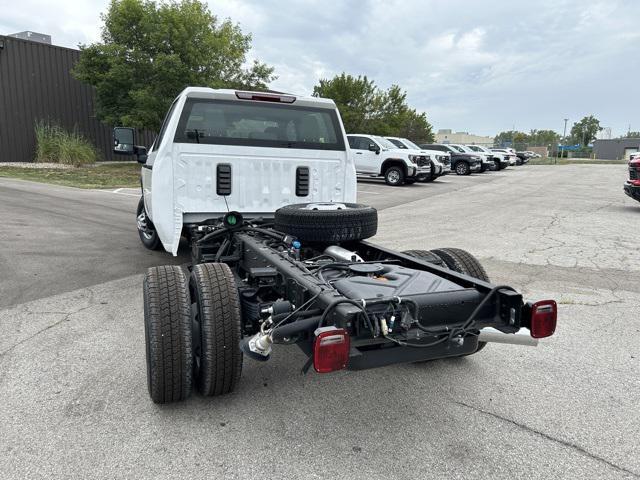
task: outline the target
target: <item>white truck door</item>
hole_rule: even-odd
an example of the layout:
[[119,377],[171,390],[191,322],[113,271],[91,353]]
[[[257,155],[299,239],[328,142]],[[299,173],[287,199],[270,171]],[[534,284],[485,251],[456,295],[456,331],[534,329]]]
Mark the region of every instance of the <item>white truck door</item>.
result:
[[378,174],[380,169],[380,156],[373,151],[369,151],[369,144],[375,144],[373,140],[367,137],[359,137],[353,137],[352,148],[356,170],[359,173]]

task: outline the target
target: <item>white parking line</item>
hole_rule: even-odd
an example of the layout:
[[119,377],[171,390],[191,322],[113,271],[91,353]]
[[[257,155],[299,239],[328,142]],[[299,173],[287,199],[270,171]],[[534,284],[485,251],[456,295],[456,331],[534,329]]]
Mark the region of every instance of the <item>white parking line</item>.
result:
[[371,194],[378,195],[383,194],[380,192],[375,192],[362,190],[358,190],[358,193]]
[[131,193],[125,192],[122,190],[137,191],[137,189],[131,188],[123,187],[114,190],[98,189],[93,189],[94,191],[106,193],[110,193],[119,195],[132,196],[139,197],[141,193]]

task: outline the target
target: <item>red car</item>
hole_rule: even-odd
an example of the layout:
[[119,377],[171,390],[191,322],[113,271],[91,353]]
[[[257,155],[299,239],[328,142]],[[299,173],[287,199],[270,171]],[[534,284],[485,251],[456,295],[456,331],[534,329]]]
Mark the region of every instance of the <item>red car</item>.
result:
[[636,200],[640,202],[640,152],[631,155],[629,163],[629,180],[625,183],[624,187],[624,191],[627,195]]

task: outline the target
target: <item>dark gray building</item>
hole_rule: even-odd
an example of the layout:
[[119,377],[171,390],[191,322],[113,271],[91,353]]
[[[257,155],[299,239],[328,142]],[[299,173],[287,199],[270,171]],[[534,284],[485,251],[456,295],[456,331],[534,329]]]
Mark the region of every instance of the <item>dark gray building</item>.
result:
[[[94,114],[95,93],[93,88],[76,80],[71,72],[80,55],[81,51],[8,36],[0,36],[0,162],[29,162],[34,160],[36,145],[34,126],[39,119],[51,121],[70,131],[75,129],[95,145],[105,160],[115,160],[112,150],[112,128],[98,120]],[[148,132],[139,132],[139,143],[149,147],[154,137]]]
[[620,139],[611,139],[595,140],[594,143],[593,150],[595,158],[602,159],[618,160],[621,159],[628,159],[631,153],[640,151],[640,138],[622,138]]
[[27,40],[51,45],[51,36],[49,35],[36,32],[28,31],[19,32],[14,34],[9,34],[8,36],[25,40]]

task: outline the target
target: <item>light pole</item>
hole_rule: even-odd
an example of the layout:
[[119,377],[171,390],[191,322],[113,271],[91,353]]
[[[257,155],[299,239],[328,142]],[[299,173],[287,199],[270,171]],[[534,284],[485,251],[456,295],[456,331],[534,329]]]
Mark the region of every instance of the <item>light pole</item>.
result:
[[[566,117],[564,120],[564,128],[562,140],[562,145],[564,145],[566,136],[566,129],[568,120]],[[559,156],[560,154],[560,148],[559,150]]]

